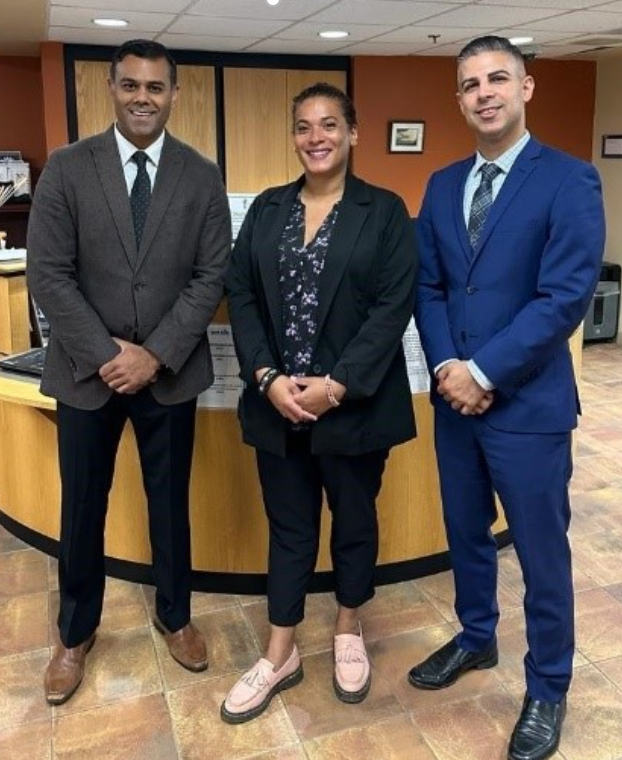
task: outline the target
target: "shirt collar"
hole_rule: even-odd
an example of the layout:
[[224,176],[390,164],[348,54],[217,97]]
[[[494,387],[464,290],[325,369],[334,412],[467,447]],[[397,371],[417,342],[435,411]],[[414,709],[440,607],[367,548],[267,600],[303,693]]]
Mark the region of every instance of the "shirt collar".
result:
[[522,150],[530,139],[530,134],[527,130],[524,135],[506,151],[492,162],[483,157],[481,153],[477,151],[474,165],[472,171],[475,177],[484,163],[493,163],[501,169],[504,174],[508,174],[514,162]]
[[[129,162],[136,151],[141,150],[134,145],[121,134],[116,123],[114,124],[114,133],[123,167]],[[158,137],[156,141],[146,148],[144,150],[152,164],[157,168],[159,164],[165,137],[165,131],[163,130],[162,134]]]

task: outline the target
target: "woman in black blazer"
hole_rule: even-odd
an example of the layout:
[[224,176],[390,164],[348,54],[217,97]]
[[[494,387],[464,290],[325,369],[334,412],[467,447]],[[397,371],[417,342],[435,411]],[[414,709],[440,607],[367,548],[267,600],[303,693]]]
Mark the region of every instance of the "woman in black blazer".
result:
[[276,693],[299,682],[304,674],[294,639],[296,627],[303,619],[305,598],[317,560],[323,490],[332,514],[331,550],[338,607],[334,641],[335,661],[334,688],[338,698],[346,702],[361,702],[369,691],[371,677],[357,609],[374,595],[374,569],[379,546],[375,503],[390,447],[415,436],[412,403],[401,339],[411,315],[417,263],[412,226],[402,199],[389,191],[365,183],[348,172],[350,149],[357,141],[357,122],[353,104],[341,90],[321,82],[299,93],[293,102],[294,146],[305,173],[297,182],[262,192],[250,208],[235,245],[226,284],[232,328],[245,387],[238,410],[245,442],[256,448],[257,463],[270,530],[268,605],[271,632],[266,655],[236,683],[221,707],[222,719],[233,724],[247,721],[262,713]]

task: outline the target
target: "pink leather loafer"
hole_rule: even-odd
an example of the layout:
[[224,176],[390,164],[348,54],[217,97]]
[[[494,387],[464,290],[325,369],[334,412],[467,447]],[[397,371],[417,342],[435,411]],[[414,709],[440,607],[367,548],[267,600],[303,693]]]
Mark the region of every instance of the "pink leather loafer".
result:
[[335,665],[333,683],[336,696],[342,701],[348,703],[357,703],[363,701],[369,692],[371,681],[371,672],[361,629],[358,635],[350,634],[339,634],[334,637],[334,655]]
[[304,674],[297,647],[294,645],[292,653],[286,662],[279,670],[275,671],[272,663],[263,657],[248,671],[241,677],[231,690],[221,706],[221,717],[223,721],[232,724],[238,724],[251,720],[265,711],[275,694],[299,684]]

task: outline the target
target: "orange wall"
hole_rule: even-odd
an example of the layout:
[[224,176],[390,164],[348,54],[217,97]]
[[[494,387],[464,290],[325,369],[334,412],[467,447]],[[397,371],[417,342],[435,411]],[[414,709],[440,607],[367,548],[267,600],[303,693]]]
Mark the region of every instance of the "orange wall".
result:
[[24,159],[30,161],[32,169],[39,170],[43,167],[47,157],[45,142],[43,111],[43,89],[41,75],[41,61],[35,57],[0,56],[0,149],[21,151]]
[[[353,96],[359,119],[359,141],[354,153],[353,168],[358,175],[374,183],[389,187],[403,197],[413,215],[417,215],[428,177],[435,170],[472,153],[475,141],[466,126],[456,103],[456,68],[454,59],[438,57],[354,57],[352,64]],[[592,157],[592,136],[595,102],[596,66],[595,62],[539,60],[530,64],[529,69],[537,81],[534,97],[528,107],[527,125],[532,134],[540,140],[587,160]],[[416,120],[425,122],[424,154],[388,154],[388,122],[392,120]]]
[[63,45],[58,42],[42,42],[41,47],[41,67],[43,94],[44,126],[47,155],[54,149],[68,143],[68,126],[67,121]]

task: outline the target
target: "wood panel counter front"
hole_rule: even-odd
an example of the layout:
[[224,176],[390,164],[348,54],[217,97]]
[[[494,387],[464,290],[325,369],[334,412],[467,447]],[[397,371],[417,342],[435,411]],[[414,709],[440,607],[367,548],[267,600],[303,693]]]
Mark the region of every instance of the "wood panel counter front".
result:
[[[192,551],[195,589],[236,593],[260,593],[264,592],[267,551],[267,529],[255,467],[254,451],[242,443],[235,410],[199,408],[191,488]],[[0,522],[18,537],[55,556],[60,522],[60,485],[58,473],[55,401],[39,394],[37,381],[1,374],[0,379]],[[415,440],[393,449],[389,459],[378,504],[380,531],[378,583],[390,583],[435,572],[449,567],[433,445],[432,410],[425,393],[412,396],[420,436]],[[151,582],[150,559],[145,501],[133,431],[128,424],[122,438],[110,503],[106,533],[107,572],[112,575],[142,582]],[[327,529],[330,516],[325,511],[320,556],[313,590],[329,590],[332,583]],[[508,541],[504,521],[494,526],[502,542]]]

